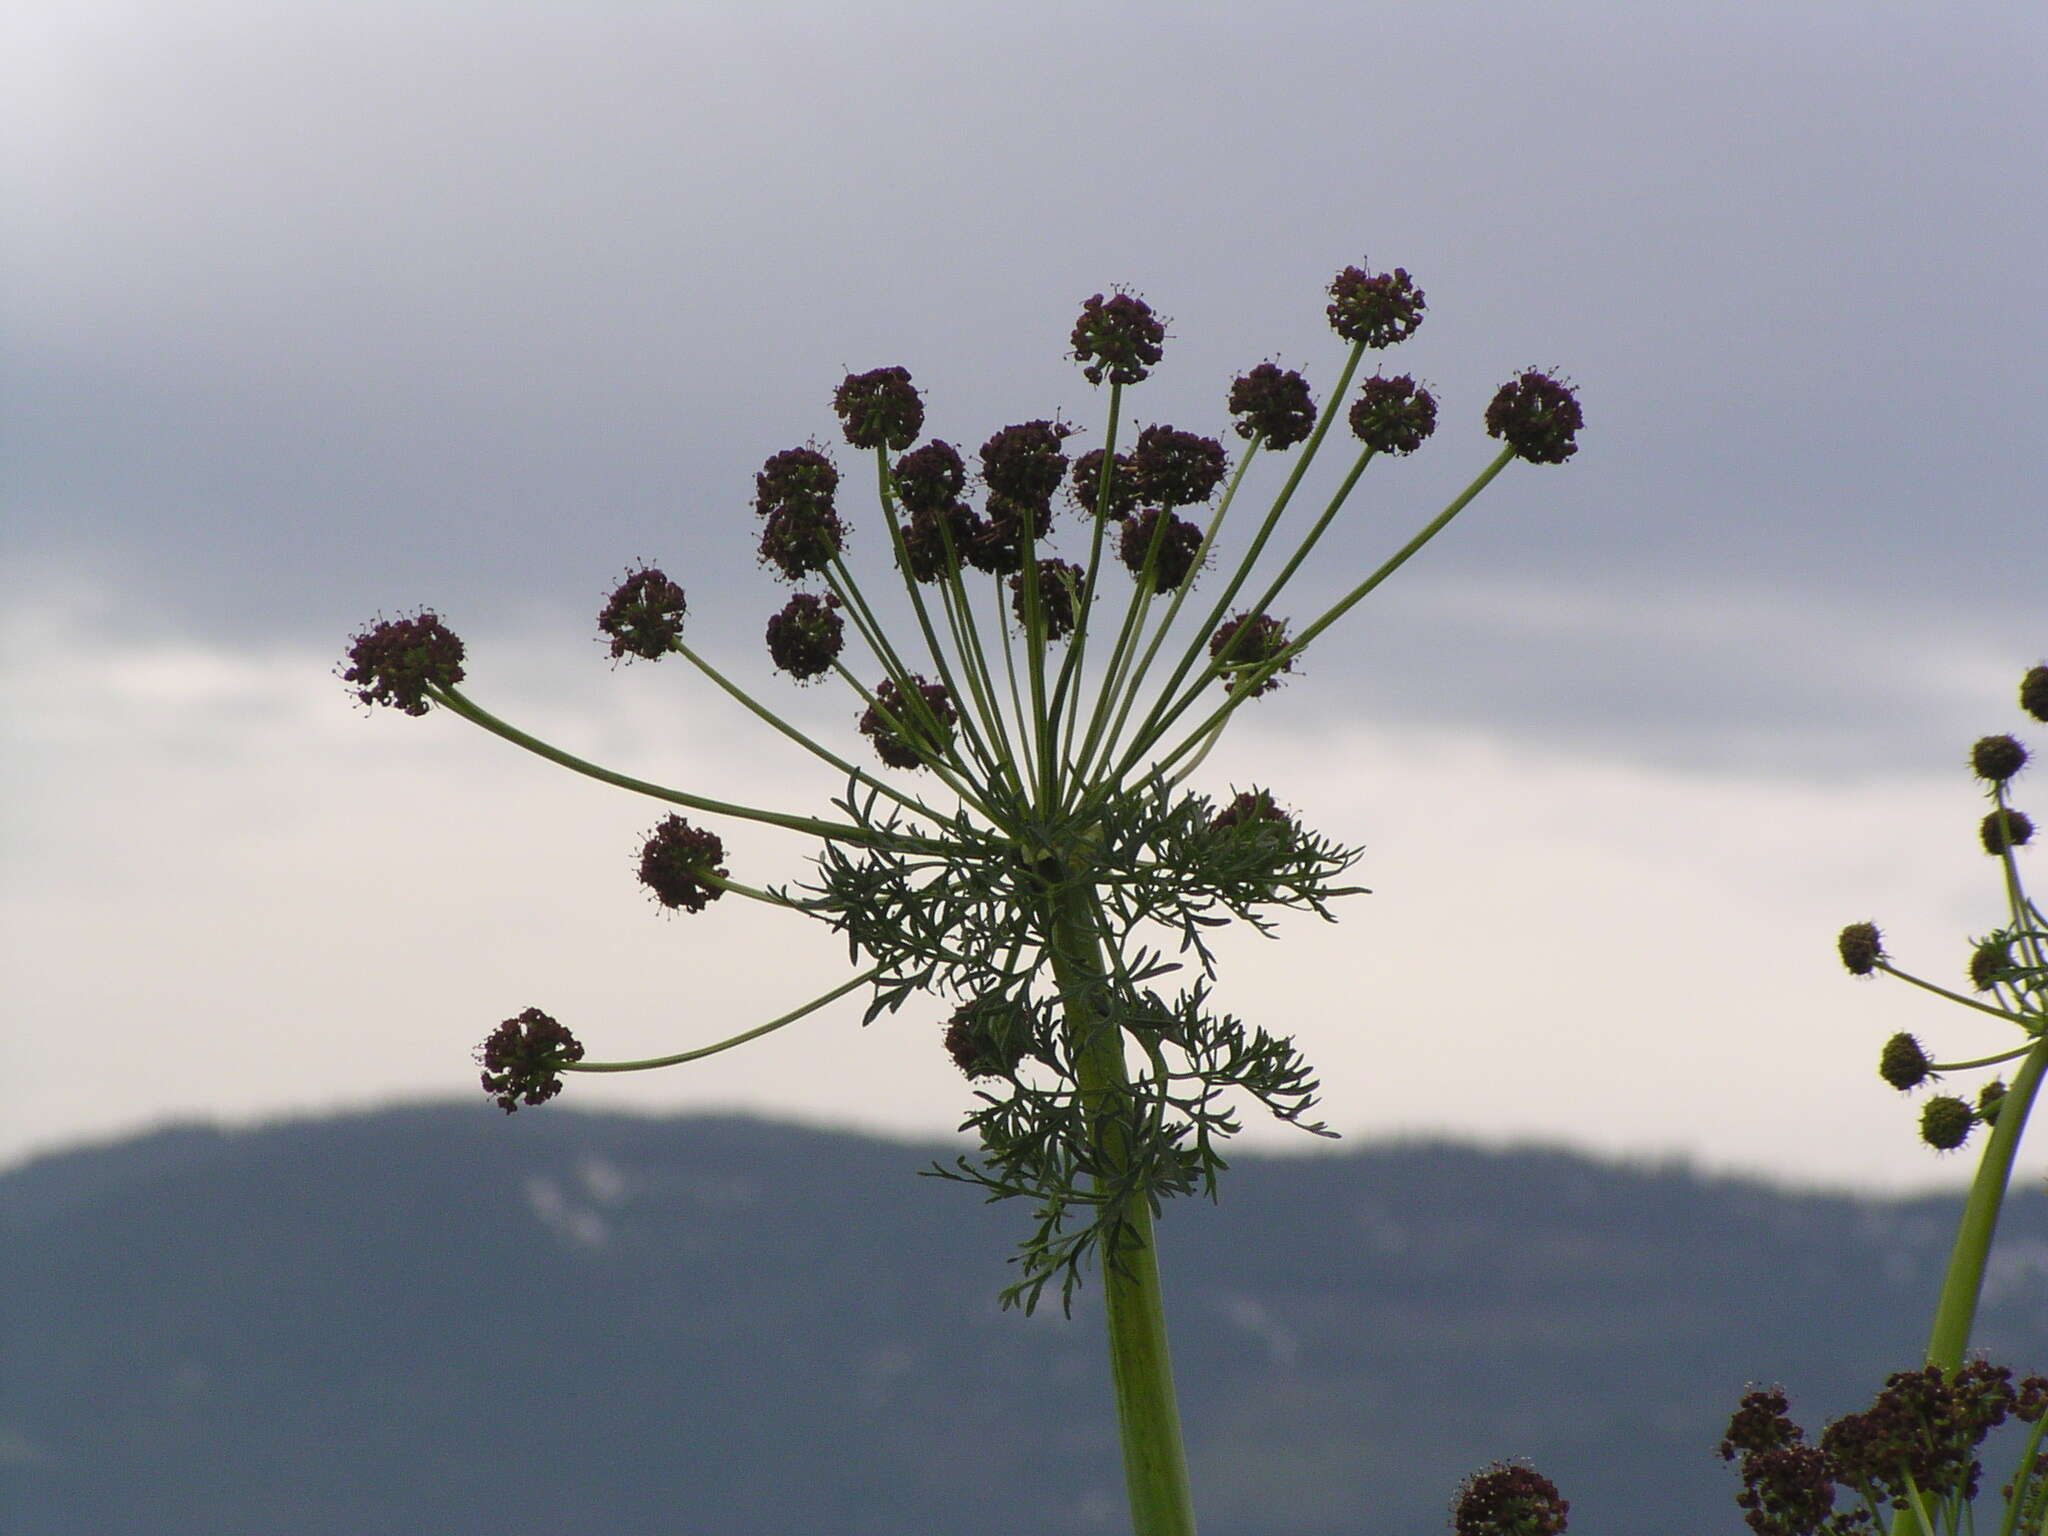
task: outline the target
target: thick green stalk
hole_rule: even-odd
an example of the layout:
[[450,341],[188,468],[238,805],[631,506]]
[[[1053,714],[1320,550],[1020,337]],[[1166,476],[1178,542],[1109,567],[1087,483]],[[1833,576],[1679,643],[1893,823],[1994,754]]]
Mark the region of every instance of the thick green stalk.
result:
[[2048,1071],[2048,1034],[2033,1047],[1998,1106],[1997,1115],[1968,1196],[1937,1307],[1926,1360],[1950,1373],[1961,1367],[1969,1342],[1988,1258],[2019,1142],[2044,1071]]
[[[1151,1209],[1142,1199],[1129,1211],[1114,1250],[1101,1254],[1107,1335],[1133,1536],[1194,1536],[1196,1526],[1169,1352]],[[1095,891],[1082,880],[1070,880],[1058,894],[1053,933],[1053,964],[1063,1000],[1083,1094],[1103,1105],[1126,1080],[1121,1031],[1109,1014]],[[1113,1167],[1128,1155],[1125,1132],[1110,1115],[1098,1119],[1098,1153]]]

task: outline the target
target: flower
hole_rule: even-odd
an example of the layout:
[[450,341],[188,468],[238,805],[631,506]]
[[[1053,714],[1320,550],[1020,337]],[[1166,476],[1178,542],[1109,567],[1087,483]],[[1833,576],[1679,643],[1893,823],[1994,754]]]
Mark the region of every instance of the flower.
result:
[[1425,306],[1423,292],[1415,287],[1404,269],[1374,276],[1362,267],[1347,267],[1331,281],[1328,290],[1331,300],[1326,312],[1331,326],[1341,338],[1379,350],[1408,338],[1419,326]]
[[2009,735],[1994,735],[1979,739],[1972,747],[1971,762],[1973,772],[1979,779],[1992,783],[2002,783],[2014,777],[2028,760],[2027,750],[2017,739]]
[[680,636],[687,605],[682,589],[657,568],[649,567],[629,572],[619,587],[612,593],[598,616],[598,628],[610,638],[610,654],[614,661],[629,655],[655,661],[666,654]]
[[1527,1466],[1499,1464],[1466,1480],[1451,1511],[1455,1536],[1558,1536],[1567,1529],[1568,1504],[1551,1481]]
[[1050,532],[1051,516],[1049,503],[1016,500],[992,491],[987,499],[987,516],[976,524],[965,558],[977,569],[990,574],[1003,575],[1021,571],[1031,541],[1043,538]]
[[1234,381],[1228,395],[1228,411],[1238,418],[1235,430],[1244,439],[1259,439],[1267,449],[1284,450],[1306,439],[1314,427],[1316,413],[1309,386],[1299,371],[1282,371],[1275,363],[1265,361]]
[[[1075,625],[1077,596],[1086,573],[1078,564],[1046,557],[1038,562],[1036,583],[1041,619],[1047,641],[1059,641],[1072,631]],[[1027,624],[1024,575],[1020,572],[1009,577],[1013,611],[1020,625]]]
[[816,507],[790,503],[777,508],[768,516],[759,545],[760,563],[773,567],[785,580],[796,581],[827,568],[844,547],[845,526],[831,506]]
[[1171,508],[1200,504],[1210,500],[1227,470],[1227,456],[1219,441],[1160,424],[1143,429],[1130,458],[1138,497],[1146,503]]
[[839,476],[832,462],[813,447],[786,450],[771,456],[756,477],[756,512],[763,517],[771,516],[778,508],[787,506],[831,510]]
[[484,1068],[480,1084],[508,1114],[522,1103],[535,1107],[560,1093],[559,1067],[583,1059],[584,1048],[567,1028],[537,1008],[527,1008],[515,1017],[502,1022],[478,1048],[477,1059]]
[[1014,502],[1047,505],[1060,487],[1068,462],[1060,445],[1074,430],[1063,424],[1042,419],[1001,428],[988,439],[980,450],[983,480],[990,492]]
[[1106,298],[1099,293],[1086,300],[1071,336],[1072,356],[1084,365],[1084,378],[1098,386],[1106,376],[1113,385],[1128,385],[1142,381],[1161,359],[1165,327],[1146,302],[1125,292]]
[[1975,1113],[1967,1102],[1957,1097],[1938,1096],[1927,1101],[1922,1112],[1920,1132],[1922,1140],[1935,1149],[1945,1151],[1957,1149],[1966,1142],[1976,1122]]
[[954,501],[936,509],[914,511],[902,526],[902,547],[898,556],[899,563],[920,583],[933,583],[958,571],[963,559],[969,559],[987,531],[980,517],[965,503]]
[[767,645],[774,664],[801,682],[811,681],[827,672],[844,647],[844,625],[837,611],[841,603],[835,595],[794,594],[782,610],[769,619],[766,630]]
[[[1285,623],[1262,613],[1236,615],[1217,628],[1210,643],[1212,661],[1218,669],[1220,681],[1234,690],[1240,686],[1240,676],[1268,667],[1286,651],[1289,642]],[[1246,697],[1257,697],[1280,686],[1280,674],[1293,671],[1293,659],[1290,655],[1244,692]]]
[[1212,819],[1211,828],[1218,831],[1235,828],[1275,826],[1292,829],[1294,825],[1293,819],[1275,805],[1270,792],[1262,789],[1237,793],[1230,805]]
[[712,881],[727,876],[722,842],[715,833],[694,827],[678,815],[668,815],[644,842],[639,859],[638,878],[666,909],[698,912],[724,894],[724,889]]
[[965,488],[966,470],[958,451],[942,440],[935,440],[899,459],[893,469],[893,483],[898,500],[909,513],[937,513],[955,504]]
[[1576,451],[1575,433],[1583,427],[1583,414],[1571,386],[1539,371],[1528,370],[1501,387],[1486,411],[1485,422],[1489,436],[1504,439],[1517,457],[1535,464],[1558,464],[1570,458]]
[[2013,967],[2010,937],[1995,935],[1978,943],[1973,951],[1968,969],[1974,988],[1979,991],[1987,991]]
[[2048,723],[2048,665],[2036,665],[2025,674],[2019,687],[2019,702],[2022,709],[2038,720]]
[[1013,1076],[1030,1047],[1024,1017],[1013,1007],[999,1002],[970,1004],[954,1013],[944,1027],[944,1046],[954,1062],[969,1080]]
[[[1140,498],[1135,464],[1129,454],[1116,454],[1112,465],[1107,499],[1101,510],[1104,516],[1120,521],[1137,506]],[[1097,510],[1104,449],[1091,449],[1074,462],[1070,483],[1072,498],[1085,515],[1094,516]]]
[[1135,576],[1151,571],[1155,591],[1169,591],[1180,587],[1192,573],[1203,535],[1199,527],[1160,508],[1138,514],[1124,521],[1118,547],[1119,557]]
[[833,406],[849,443],[860,448],[886,447],[895,452],[906,448],[916,438],[924,419],[923,405],[906,369],[890,366],[846,377],[834,393]]
[[1348,418],[1353,433],[1374,452],[1398,455],[1413,454],[1432,433],[1436,422],[1436,402],[1427,389],[1418,387],[1409,375],[1386,378],[1376,376],[1365,381],[1360,398],[1354,403]]
[[1838,937],[1838,951],[1843,964],[1854,976],[1870,975],[1885,956],[1880,932],[1875,925],[1867,922],[1851,924],[1843,928]]
[[958,714],[944,684],[928,683],[920,676],[913,676],[910,681],[922,705],[908,703],[893,681],[885,680],[873,690],[878,707],[871,706],[862,716],[858,728],[869,737],[882,761],[893,767],[908,769],[923,767],[928,757],[939,756],[950,743]]
[[429,689],[451,688],[463,679],[464,645],[431,610],[423,610],[410,618],[382,621],[351,638],[347,669],[341,673],[344,682],[355,686],[356,697],[366,705],[386,704],[414,717],[427,713]]
[[1932,1077],[1932,1063],[1915,1037],[1907,1033],[1897,1033],[1887,1041],[1881,1052],[1879,1074],[1882,1079],[1901,1092],[1910,1090]]
[[2012,848],[2024,845],[2030,841],[2034,825],[2024,813],[2005,807],[1999,807],[1985,816],[1980,825],[1980,839],[1987,853],[1999,856]]

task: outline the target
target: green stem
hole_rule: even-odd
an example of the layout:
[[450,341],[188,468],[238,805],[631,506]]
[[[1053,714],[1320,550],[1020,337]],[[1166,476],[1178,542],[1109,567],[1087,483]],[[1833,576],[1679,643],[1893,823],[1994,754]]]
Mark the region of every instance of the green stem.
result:
[[[1169,1351],[1151,1207],[1142,1198],[1133,1204],[1102,1256],[1106,1327],[1133,1536],[1194,1536],[1196,1526]],[[1052,954],[1083,1095],[1092,1096],[1103,1112],[1097,1122],[1098,1150],[1104,1163],[1114,1168],[1128,1156],[1127,1135],[1112,1111],[1127,1081],[1122,1032],[1109,1011],[1096,896],[1091,885],[1070,878],[1056,897]]]
[[2048,1037],[2036,1042],[1999,1104],[1989,1138],[1970,1189],[1938,1303],[1926,1360],[1950,1373],[1961,1368],[1970,1339],[1988,1257],[2021,1136],[2044,1071],[2048,1071]]
[[595,1073],[621,1073],[655,1069],[699,1059],[723,1052],[770,1033],[831,1003],[875,978],[883,968],[876,965],[833,990],[775,1019],[714,1044],[661,1057],[609,1062],[563,1062],[558,1064],[560,1071]]

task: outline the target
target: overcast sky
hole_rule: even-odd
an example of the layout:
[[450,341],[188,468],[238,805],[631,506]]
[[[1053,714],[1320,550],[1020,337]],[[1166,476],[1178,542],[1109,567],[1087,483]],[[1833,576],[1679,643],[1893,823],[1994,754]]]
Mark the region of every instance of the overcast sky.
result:
[[[1164,364],[1131,398],[1133,419],[1221,434],[1229,378],[1271,356],[1328,388],[1344,352],[1322,321],[1323,285],[1347,263],[1406,267],[1429,295],[1428,320],[1387,362],[1437,389],[1443,426],[1414,460],[1374,468],[1293,601],[1307,615],[1396,546],[1490,457],[1479,415],[1502,379],[1537,364],[1575,379],[1590,423],[1569,465],[1512,468],[1439,543],[1326,639],[1209,763],[1204,788],[1267,780],[1320,831],[1368,850],[1342,923],[1230,947],[1229,1006],[1300,1037],[1346,1133],[1524,1137],[1863,1188],[1949,1179],[1871,1064],[1895,1028],[1956,1056],[1998,1048],[1997,1027],[1838,967],[1833,933],[1875,917],[1904,961],[1947,982],[2002,913],[1963,756],[1977,735],[2022,728],[2012,689],[2048,646],[2040,579],[2040,407],[2048,395],[2047,14],[2017,6],[1490,4],[449,4],[298,6],[70,0],[12,7],[0,42],[5,418],[5,959],[14,1101],[0,1123],[0,1160],[178,1118],[250,1116],[474,1092],[469,1051],[500,1017],[539,1004],[609,1057],[682,1049],[779,1013],[847,974],[827,933],[735,903],[665,922],[630,878],[633,851],[661,810],[548,769],[448,718],[363,717],[331,674],[348,634],[378,612],[432,604],[468,641],[474,697],[577,752],[711,794],[816,808],[833,787],[677,663],[608,670],[590,618],[629,561],[658,560],[690,590],[692,640],[827,733],[852,736],[845,700],[791,691],[758,656],[761,623],[786,595],[753,561],[752,473],[770,452],[833,434],[829,393],[844,371],[903,364],[926,392],[931,432],[970,448],[1003,423],[1062,414],[1098,441],[1100,402],[1062,353],[1081,298],[1128,285],[1173,320]],[[693,1069],[570,1085],[594,1107],[743,1106],[898,1132],[950,1130],[968,1091],[934,1043],[938,1005],[869,1027],[832,1012]],[[735,875],[761,885],[803,875],[801,841],[732,830]]]

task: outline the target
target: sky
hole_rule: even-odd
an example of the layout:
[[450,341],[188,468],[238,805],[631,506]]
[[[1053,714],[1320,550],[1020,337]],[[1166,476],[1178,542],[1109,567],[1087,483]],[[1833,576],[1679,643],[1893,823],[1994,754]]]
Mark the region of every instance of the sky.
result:
[[[771,452],[835,434],[829,393],[845,372],[902,364],[926,394],[930,433],[970,448],[1001,424],[1059,415],[1099,442],[1103,402],[1064,353],[1081,299],[1127,287],[1171,319],[1165,358],[1129,418],[1222,435],[1228,380],[1269,357],[1329,388],[1344,353],[1323,322],[1324,286],[1346,264],[1406,268],[1429,297],[1423,328],[1385,363],[1434,387],[1443,420],[1422,454],[1373,468],[1287,601],[1310,616],[1401,543],[1491,457],[1480,414],[1502,380],[1535,365],[1573,378],[1588,424],[1568,465],[1517,466],[1235,725],[1199,781],[1211,794],[1256,781],[1365,860],[1341,918],[1225,945],[1226,1005],[1300,1040],[1345,1135],[1531,1140],[1833,1187],[1890,1191],[1959,1181],[1873,1070],[1884,1037],[1908,1028],[1950,1058],[1999,1049],[2002,1026],[1838,966],[1832,938],[1846,921],[1878,920],[1902,964],[1949,984],[2002,909],[1965,755],[1980,734],[2027,731],[2013,687],[2048,650],[2038,576],[2038,410],[2048,384],[2046,16],[2010,6],[1695,5],[751,4],[30,4],[0,21],[0,435],[7,507],[0,551],[0,940],[15,1096],[0,1124],[0,1164],[181,1119],[260,1119],[477,1093],[470,1052],[500,1018],[541,1005],[608,1058],[684,1049],[780,1014],[849,974],[823,929],[735,901],[669,921],[631,878],[657,806],[560,773],[446,716],[365,715],[333,675],[348,636],[376,616],[431,605],[466,639],[472,698],[574,752],[706,795],[815,810],[838,788],[677,661],[610,669],[591,617],[629,564],[657,561],[690,592],[690,640],[760,695],[852,750],[847,697],[792,689],[760,656],[761,623],[787,595],[753,560],[752,473]],[[856,1008],[831,1009],[740,1051],[665,1073],[572,1082],[566,1103],[650,1112],[731,1106],[911,1136],[951,1131],[969,1091],[936,1043],[939,1001],[861,1029]],[[803,877],[802,839],[723,826],[735,876],[763,886]],[[1298,1132],[1253,1126],[1250,1145],[1301,1148]]]

